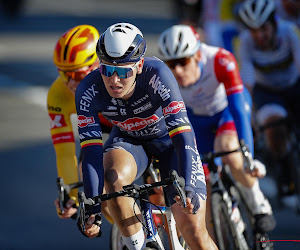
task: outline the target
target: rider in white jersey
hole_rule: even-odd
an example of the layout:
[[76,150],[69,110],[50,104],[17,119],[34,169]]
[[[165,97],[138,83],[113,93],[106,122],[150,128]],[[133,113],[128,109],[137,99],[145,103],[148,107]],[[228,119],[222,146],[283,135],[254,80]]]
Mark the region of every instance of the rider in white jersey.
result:
[[[300,98],[300,45],[299,32],[296,26],[292,23],[282,20],[275,16],[275,5],[273,0],[246,0],[239,10],[239,14],[241,21],[246,27],[245,31],[241,34],[240,54],[241,70],[241,76],[245,84],[249,89],[252,94],[256,110],[256,120],[259,127],[267,125],[282,118],[292,117],[295,123],[299,128],[300,120],[299,114]],[[291,193],[293,186],[290,182],[292,174],[292,167],[295,161],[292,148],[288,138],[287,126],[281,125],[274,127],[270,127],[265,130],[266,143],[274,158],[281,166],[281,172],[279,178],[279,190],[282,195]]]
[[[211,152],[230,151],[239,147],[239,140],[244,140],[253,156],[253,138],[250,120],[251,110],[251,99],[248,91],[244,87],[240,77],[237,64],[233,54],[223,48],[211,46],[200,42],[199,36],[192,27],[185,25],[174,25],[161,33],[159,40],[159,48],[161,56],[174,74],[179,85],[181,94],[187,107],[188,116],[195,132],[198,150],[200,154]],[[246,195],[253,213],[256,217],[257,227],[261,232],[267,232],[273,230],[275,223],[270,204],[261,191],[256,177],[261,175],[252,173],[252,175],[244,171],[243,164],[242,154],[238,153],[234,153],[221,158],[223,163],[229,165],[233,176],[240,184]]]

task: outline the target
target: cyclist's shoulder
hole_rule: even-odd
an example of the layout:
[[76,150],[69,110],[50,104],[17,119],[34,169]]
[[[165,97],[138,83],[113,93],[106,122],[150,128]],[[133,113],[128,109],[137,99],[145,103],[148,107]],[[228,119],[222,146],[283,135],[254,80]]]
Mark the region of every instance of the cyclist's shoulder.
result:
[[176,85],[177,87],[177,82],[172,72],[166,64],[160,59],[156,57],[145,57],[145,60],[142,73],[142,77],[138,80],[148,83],[147,85],[151,88],[151,87],[155,89],[159,88],[163,88],[163,86],[167,87],[168,86],[172,86]]
[[74,105],[74,96],[64,83],[62,79],[59,76],[53,83],[50,88],[48,92],[47,101],[48,105],[52,106],[59,107],[64,110],[69,110],[70,108],[73,109]]
[[149,71],[155,71],[159,72],[164,70],[164,69],[168,68],[167,65],[159,58],[154,56],[152,57],[145,57],[144,60],[144,67],[143,72],[145,73]]
[[283,39],[288,39],[288,37],[298,35],[299,38],[299,29],[296,25],[296,24],[288,20],[285,20],[281,18],[278,18],[277,22],[278,26],[278,35]]
[[89,73],[79,84],[76,90],[75,98],[76,102],[80,100],[82,96],[90,96],[94,99],[95,96],[100,93],[103,94],[103,91],[105,91],[105,88],[103,80],[100,73],[98,69],[95,69],[95,70]]

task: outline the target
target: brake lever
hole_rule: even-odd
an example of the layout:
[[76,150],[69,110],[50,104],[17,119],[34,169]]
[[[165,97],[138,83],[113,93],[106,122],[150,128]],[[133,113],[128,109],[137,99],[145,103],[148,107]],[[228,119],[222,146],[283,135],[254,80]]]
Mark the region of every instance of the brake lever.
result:
[[79,218],[80,226],[82,230],[82,232],[85,232],[85,226],[86,214],[85,205],[84,201],[85,195],[83,192],[79,192],[78,194],[79,208]]
[[173,183],[174,188],[176,189],[177,193],[180,197],[181,200],[183,204],[184,209],[185,208],[187,207],[186,196],[184,189],[185,185],[185,181],[184,178],[178,176],[177,172],[175,170],[171,170],[170,173],[170,177]]
[[64,196],[65,196],[64,193],[65,192],[63,180],[61,177],[58,177],[57,180],[58,195],[58,199],[60,211],[63,215],[64,213],[64,201],[65,203]]

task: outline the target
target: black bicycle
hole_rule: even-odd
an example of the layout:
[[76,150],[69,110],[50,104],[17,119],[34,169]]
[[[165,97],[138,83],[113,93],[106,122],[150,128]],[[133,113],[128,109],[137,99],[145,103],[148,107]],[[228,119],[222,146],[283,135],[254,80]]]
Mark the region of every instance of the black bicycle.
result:
[[249,152],[243,141],[241,141],[241,147],[235,150],[224,152],[220,152],[216,153],[212,152],[202,155],[201,159],[203,163],[207,163],[210,174],[211,196],[210,200],[211,204],[213,225],[217,243],[220,250],[239,249],[254,249],[259,250],[264,249],[269,250],[273,249],[273,244],[270,242],[267,234],[262,234],[256,231],[255,226],[255,218],[250,209],[243,195],[230,172],[229,166],[225,165],[220,168],[215,162],[216,158],[237,152],[242,152],[245,160],[248,161]]

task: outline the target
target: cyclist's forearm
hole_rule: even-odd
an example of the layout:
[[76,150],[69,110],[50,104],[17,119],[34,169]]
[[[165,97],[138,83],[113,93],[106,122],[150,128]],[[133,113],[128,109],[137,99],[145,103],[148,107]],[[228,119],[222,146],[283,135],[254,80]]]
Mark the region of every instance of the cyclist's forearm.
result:
[[82,159],[83,157],[82,164],[83,180],[84,186],[84,191],[87,197],[93,197],[102,194],[104,185],[104,178],[103,159],[102,146],[90,146],[87,148],[83,148],[82,151]]

